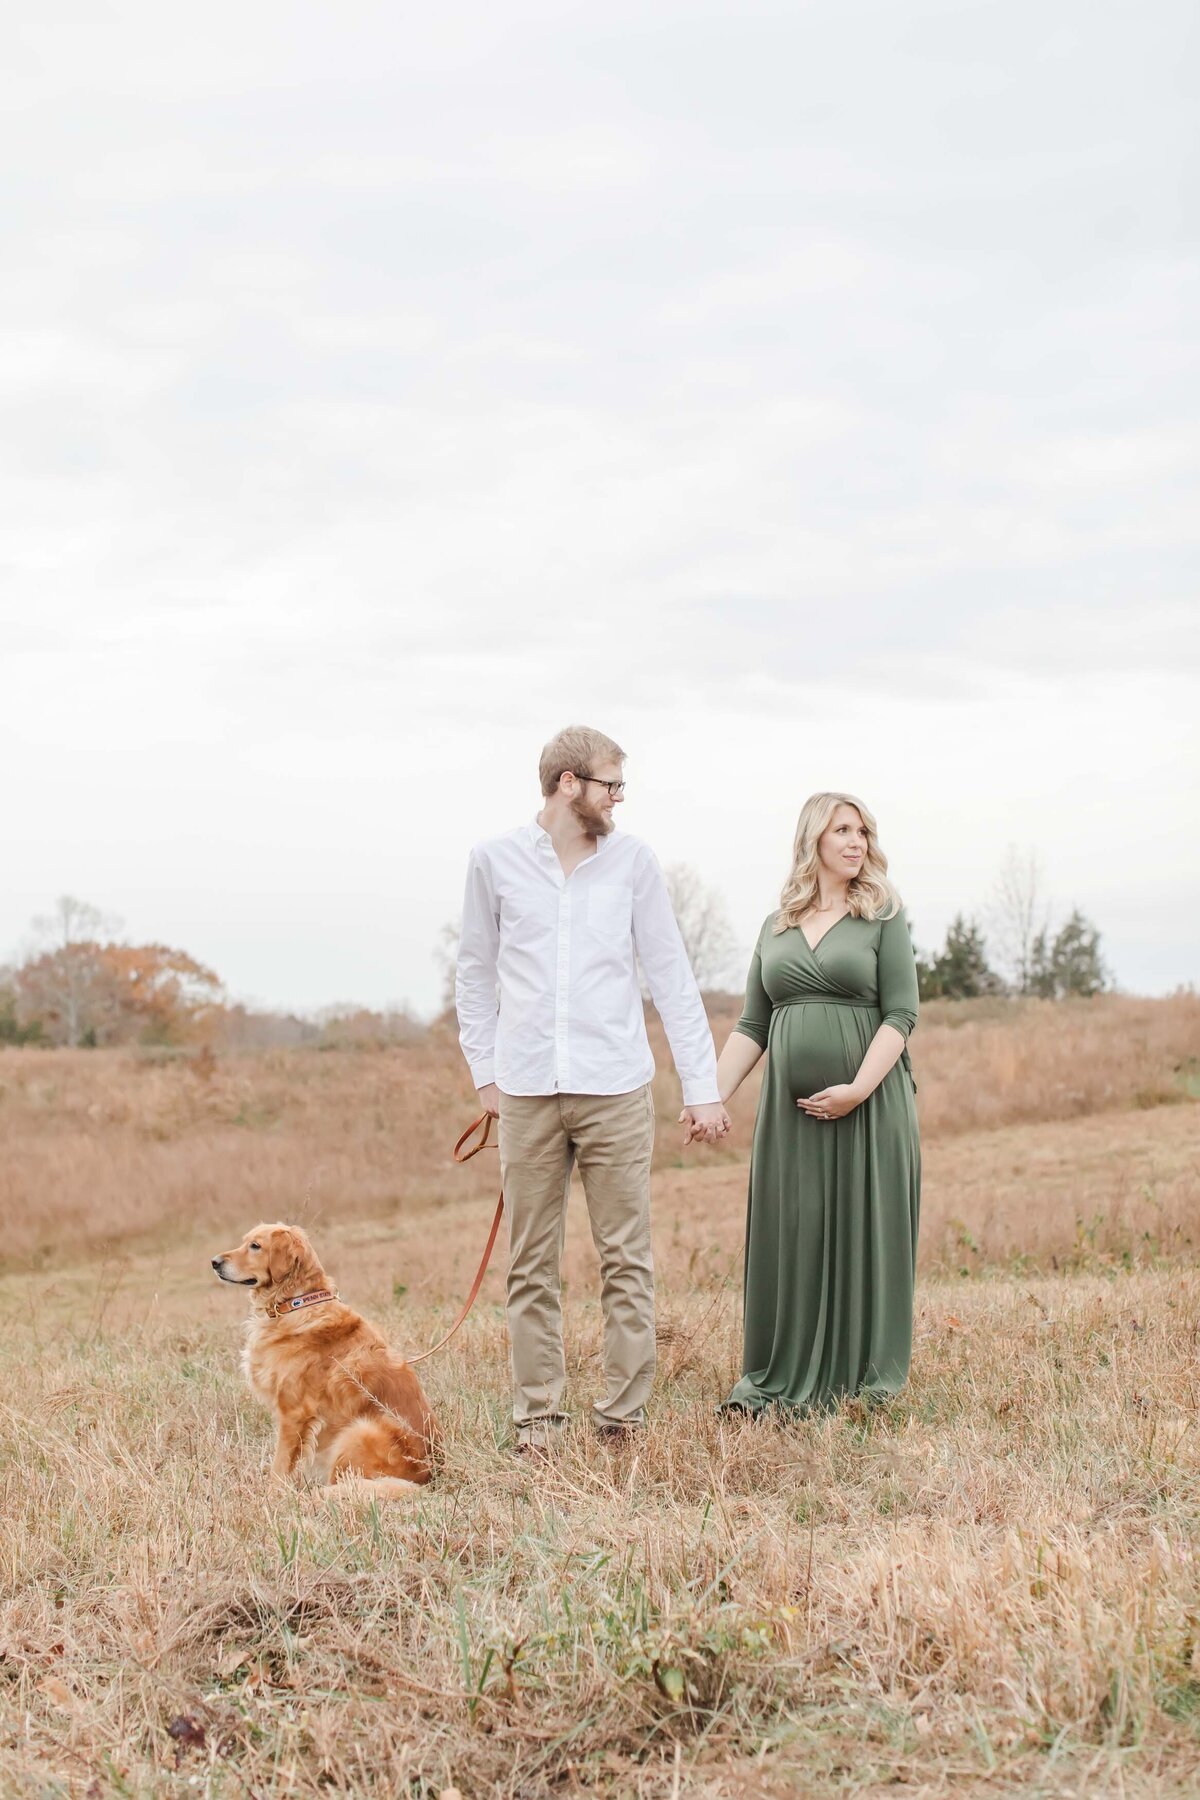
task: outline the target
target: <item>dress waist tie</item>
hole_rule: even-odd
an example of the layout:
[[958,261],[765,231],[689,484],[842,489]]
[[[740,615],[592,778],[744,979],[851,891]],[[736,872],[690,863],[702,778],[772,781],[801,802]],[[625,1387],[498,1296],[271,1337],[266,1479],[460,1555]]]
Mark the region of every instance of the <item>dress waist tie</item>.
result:
[[809,1004],[834,1005],[870,1009],[878,1012],[880,1008],[876,1002],[849,996],[809,996],[805,995],[773,1003],[773,1010],[779,1010],[785,1007]]

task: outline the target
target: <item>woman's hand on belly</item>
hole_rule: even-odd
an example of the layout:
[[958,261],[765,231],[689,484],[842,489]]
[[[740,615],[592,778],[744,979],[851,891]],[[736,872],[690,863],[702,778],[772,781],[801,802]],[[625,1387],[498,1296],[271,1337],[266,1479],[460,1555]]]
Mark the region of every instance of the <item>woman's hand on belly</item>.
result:
[[837,1119],[845,1116],[861,1103],[862,1097],[852,1084],[837,1084],[825,1088],[807,1098],[798,1098],[796,1102],[797,1108],[805,1112],[811,1117],[823,1120]]

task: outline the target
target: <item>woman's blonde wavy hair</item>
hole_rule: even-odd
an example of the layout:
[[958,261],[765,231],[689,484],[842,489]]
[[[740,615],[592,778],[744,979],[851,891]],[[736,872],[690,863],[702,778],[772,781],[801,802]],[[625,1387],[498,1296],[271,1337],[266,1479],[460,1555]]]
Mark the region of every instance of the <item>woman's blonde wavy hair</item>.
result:
[[794,840],[792,869],[782,889],[780,907],[773,929],[775,935],[795,926],[819,898],[818,871],[818,844],[839,805],[846,804],[857,810],[867,831],[867,852],[860,870],[847,889],[848,910],[853,916],[870,919],[895,917],[903,905],[899,893],[887,877],[888,860],[879,846],[875,818],[861,800],[847,793],[823,792],[808,797],[801,811]]

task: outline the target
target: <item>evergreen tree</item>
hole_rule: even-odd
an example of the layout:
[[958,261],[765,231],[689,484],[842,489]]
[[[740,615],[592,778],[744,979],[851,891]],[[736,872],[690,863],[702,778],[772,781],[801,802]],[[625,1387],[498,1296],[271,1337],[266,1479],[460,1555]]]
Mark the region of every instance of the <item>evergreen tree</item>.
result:
[[1039,933],[1032,944],[1029,991],[1042,998],[1057,999],[1069,996],[1093,997],[1108,987],[1108,973],[1101,957],[1099,932],[1076,907],[1052,941],[1045,930]]
[[976,922],[967,920],[959,913],[948,928],[945,947],[934,965],[941,995],[949,999],[972,998],[999,992],[1002,984],[989,966],[982,930]]
[[936,957],[927,957],[914,946],[919,1000],[924,1001],[942,997]]
[[959,913],[948,927],[944,949],[930,959],[917,952],[916,958],[919,996],[922,1000],[941,998],[955,999],[972,998],[1002,992],[1002,981],[989,966],[982,929],[975,921],[968,921]]
[[0,971],[0,1046],[7,1044],[17,1045],[38,1042],[42,1035],[41,1021],[23,1022],[19,1017],[16,992],[6,971]]
[[921,1001],[940,998],[941,996],[936,956],[926,954],[916,945],[911,916],[906,914],[906,920],[913,949],[918,983],[918,996]]

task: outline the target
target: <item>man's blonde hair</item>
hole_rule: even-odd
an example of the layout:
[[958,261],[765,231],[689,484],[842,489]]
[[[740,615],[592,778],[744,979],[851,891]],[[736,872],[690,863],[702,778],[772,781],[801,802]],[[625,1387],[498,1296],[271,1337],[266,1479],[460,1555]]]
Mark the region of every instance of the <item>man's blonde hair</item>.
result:
[[561,775],[569,771],[578,774],[592,774],[597,764],[610,760],[624,762],[625,752],[612,739],[600,732],[584,726],[570,726],[561,731],[546,744],[541,753],[539,764],[539,779],[543,796],[548,797],[556,793]]

